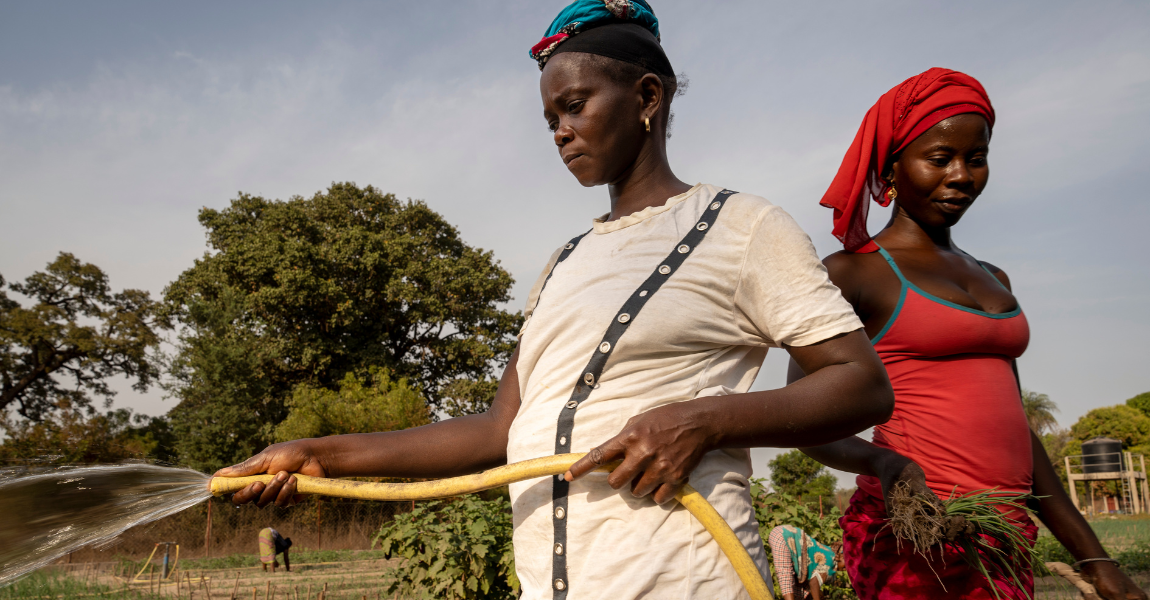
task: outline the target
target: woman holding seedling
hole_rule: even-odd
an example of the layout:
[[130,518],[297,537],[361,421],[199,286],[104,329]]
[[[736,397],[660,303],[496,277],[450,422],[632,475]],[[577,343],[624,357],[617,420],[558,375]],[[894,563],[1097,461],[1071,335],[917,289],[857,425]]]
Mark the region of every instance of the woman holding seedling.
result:
[[[852,583],[861,599],[1030,597],[1033,577],[1027,568],[1014,579],[1003,573],[991,573],[992,585],[950,544],[923,555],[906,541],[899,543],[887,521],[895,481],[912,482],[919,496],[947,498],[983,490],[1034,494],[1033,510],[1077,559],[1083,573],[1110,600],[1147,598],[1106,554],[1091,529],[1070,502],[1038,438],[1030,431],[1021,405],[1015,361],[1030,340],[1027,322],[1004,271],[965,253],[952,241],[951,230],[984,190],[989,176],[988,153],[995,114],[984,89],[972,76],[937,67],[909,79],[885,94],[870,110],[821,204],[834,209],[834,232],[846,249],[823,260],[832,279],[859,315],[888,372],[897,399],[893,418],[875,429],[873,444],[855,437],[803,451],[831,467],[858,473],[858,490],[842,520],[846,564]],[[870,197],[895,207],[889,224],[872,240],[865,226]],[[1018,540],[1032,545],[1037,530],[1024,512],[1016,507],[1008,510]],[[805,368],[793,361],[789,380],[801,381]]]
[[[607,186],[609,212],[556,250],[529,295],[521,334],[490,411],[400,432],[337,436],[278,444],[218,476],[278,473],[271,484],[254,484],[234,495],[235,502],[288,505],[296,499],[293,472],[321,476],[446,477],[553,454],[590,452],[564,475],[512,484],[516,567],[525,599],[746,598],[734,569],[696,520],[670,500],[688,479],[731,525],[763,574],[770,573],[748,493],[749,447],[825,443],[854,434],[886,419],[894,401],[882,366],[851,307],[829,281],[808,238],[785,212],[760,197],[678,179],[668,163],[666,147],[670,105],[679,82],[659,41],[658,21],[644,0],[579,0],[563,10],[531,53],[541,69],[542,111],[560,159],[582,186]],[[784,348],[810,377],[781,390],[747,393],[770,346]],[[622,462],[610,475],[593,470],[614,460]]]

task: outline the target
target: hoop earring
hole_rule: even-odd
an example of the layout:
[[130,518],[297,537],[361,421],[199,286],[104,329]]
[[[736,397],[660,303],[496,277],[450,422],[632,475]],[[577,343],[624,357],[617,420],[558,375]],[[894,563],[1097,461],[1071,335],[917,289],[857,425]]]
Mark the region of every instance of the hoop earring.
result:
[[650,124],[649,117],[645,119],[645,126],[646,132],[650,132],[651,128]]

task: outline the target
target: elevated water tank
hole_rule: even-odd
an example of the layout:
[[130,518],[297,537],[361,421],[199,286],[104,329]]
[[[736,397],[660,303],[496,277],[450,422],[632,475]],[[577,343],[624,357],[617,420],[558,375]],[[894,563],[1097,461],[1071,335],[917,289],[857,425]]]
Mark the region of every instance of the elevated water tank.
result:
[[1082,443],[1083,463],[1083,472],[1087,474],[1122,471],[1124,466],[1124,460],[1122,450],[1122,442],[1111,438],[1097,437]]

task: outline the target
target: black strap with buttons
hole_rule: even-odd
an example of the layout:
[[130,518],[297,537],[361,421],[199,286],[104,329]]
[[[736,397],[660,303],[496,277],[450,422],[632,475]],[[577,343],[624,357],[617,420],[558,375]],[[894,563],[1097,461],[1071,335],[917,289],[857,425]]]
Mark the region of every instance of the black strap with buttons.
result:
[[[575,386],[572,395],[559,414],[556,436],[555,454],[570,453],[575,416],[579,406],[597,385],[607,362],[620,338],[653,295],[682,264],[703,239],[714,223],[720,210],[728,198],[737,192],[722,190],[709,204],[693,228],[625,303],[615,316]],[[553,481],[553,527],[554,531],[553,564],[553,599],[565,600],[569,589],[566,558],[567,552],[567,518],[569,483],[558,474]],[[583,234],[566,245],[556,264],[563,261],[583,237]]]

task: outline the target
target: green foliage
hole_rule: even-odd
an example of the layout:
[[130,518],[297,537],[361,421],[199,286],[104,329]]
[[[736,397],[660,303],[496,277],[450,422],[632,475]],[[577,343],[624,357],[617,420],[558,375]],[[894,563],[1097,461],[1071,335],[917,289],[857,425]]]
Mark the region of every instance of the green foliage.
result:
[[1071,435],[1080,442],[1084,442],[1095,437],[1103,436],[1113,438],[1122,442],[1125,449],[1137,452],[1150,452],[1150,418],[1136,409],[1126,405],[1118,405],[1113,407],[1098,408],[1090,411],[1071,427]]
[[128,590],[125,586],[112,586],[101,583],[94,578],[88,579],[74,575],[69,575],[55,569],[42,569],[0,588],[0,600],[24,600],[36,598],[98,598],[102,600],[163,600],[171,596],[150,593],[147,587]]
[[385,575],[385,594],[393,594],[402,590],[419,590],[424,599],[502,599],[518,596],[519,582],[515,574],[511,541],[512,527],[510,502],[503,497],[485,501],[475,496],[467,496],[451,501],[439,501],[419,505],[410,513],[397,516],[394,521],[383,526],[374,541],[389,558],[396,556],[404,560]]
[[1023,389],[1021,393],[1021,399],[1030,429],[1040,436],[1046,432],[1059,428],[1054,413],[1059,411],[1057,404],[1050,400],[1049,395]]
[[837,479],[822,464],[799,451],[795,449],[779,455],[767,463],[771,470],[771,481],[774,489],[785,494],[798,497],[809,496],[833,497]]
[[480,380],[456,379],[443,388],[441,407],[449,416],[454,417],[485,412],[492,404],[500,381],[492,377],[486,377]]
[[40,460],[48,456],[61,463],[107,463],[130,459],[156,458],[166,460],[171,458],[170,449],[172,445],[171,432],[165,419],[132,414],[131,409],[120,409],[90,415],[71,406],[64,406],[39,423],[22,422],[9,418],[0,421],[0,426],[5,438],[0,448],[0,461]]
[[[507,301],[512,278],[489,253],[464,244],[455,228],[420,201],[400,201],[373,188],[341,183],[311,197],[276,201],[243,194],[223,210],[204,209],[199,213],[211,249],[165,290],[165,313],[185,326],[171,367],[175,381],[168,390],[181,401],[170,415],[179,437],[181,461],[206,471],[244,459],[273,439],[276,426],[287,416],[286,402],[298,385],[335,389],[348,373],[366,373],[372,366],[384,369],[397,379],[405,379],[436,409],[444,404],[445,392],[456,381],[488,381],[510,355],[522,316],[499,309],[499,304]],[[462,405],[464,411],[483,404],[482,398]]]
[[1035,542],[1034,549],[1035,563],[1042,564],[1049,562],[1061,562],[1065,564],[1073,564],[1075,560],[1067,549],[1052,535],[1046,534],[1042,535],[1040,534]]
[[1150,392],[1144,392],[1126,400],[1125,404],[1140,411],[1144,415],[1150,416]]
[[761,536],[765,542],[771,530],[776,526],[789,525],[800,528],[813,538],[826,545],[842,541],[842,531],[838,524],[838,519],[842,516],[837,506],[832,503],[823,513],[821,517],[818,508],[802,501],[802,499],[782,492],[768,492],[764,480],[756,479],[752,481],[751,494]]
[[114,294],[110,289],[107,276],[95,265],[83,263],[70,253],[62,253],[42,271],[32,274],[24,282],[7,285],[9,289],[30,299],[32,303],[28,308],[9,297],[4,290],[5,280],[0,275],[0,414],[13,409],[23,418],[38,423],[57,410],[91,408],[90,394],[103,397],[108,405],[114,393],[106,383],[107,378],[121,376],[134,380],[133,389],[145,391],[159,376],[158,364],[153,355],[161,341],[154,329],[165,324],[155,320],[156,306],[146,291],[128,289]]
[[1127,548],[1111,555],[1121,564],[1123,569],[1128,572],[1145,572],[1150,571],[1150,540],[1143,539],[1135,542]]
[[[1064,488],[1068,486],[1068,480],[1063,458],[1074,453],[1070,452],[1073,440],[1069,430],[1062,428],[1055,427],[1040,435],[1041,442],[1056,472],[1059,476]],[[1078,442],[1075,447],[1080,451],[1082,443]]]
[[[832,504],[821,516],[818,508],[788,494],[777,492],[768,492],[764,479],[753,479],[750,491],[761,538],[766,542],[771,530],[780,525],[789,525],[800,528],[817,541],[828,546],[842,542],[842,531],[837,521],[841,516],[838,507]],[[834,580],[822,588],[824,597],[834,600],[856,598],[845,569],[839,569]],[[774,573],[773,559],[770,563],[772,573]],[[769,556],[770,550],[769,544],[766,549]]]
[[374,369],[365,377],[347,373],[336,391],[304,384],[297,386],[287,403],[288,417],[275,428],[276,441],[283,441],[342,434],[400,430],[430,423],[430,417],[426,402],[418,392],[409,387],[406,380],[393,381],[383,370]]

